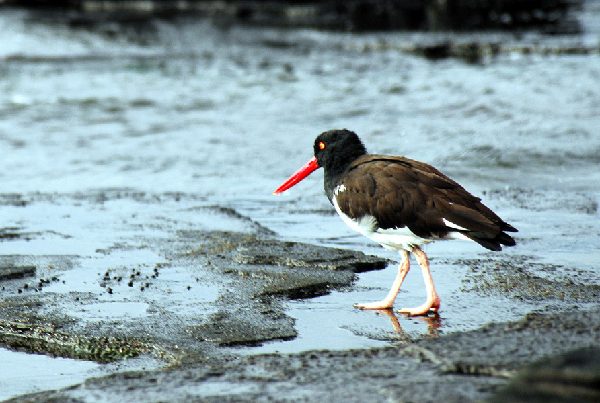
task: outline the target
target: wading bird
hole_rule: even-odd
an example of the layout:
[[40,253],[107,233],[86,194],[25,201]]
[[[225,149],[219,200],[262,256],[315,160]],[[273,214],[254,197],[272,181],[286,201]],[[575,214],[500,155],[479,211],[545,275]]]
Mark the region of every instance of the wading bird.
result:
[[426,287],[427,299],[424,304],[413,308],[403,308],[398,311],[410,315],[423,315],[439,310],[441,301],[433,282],[427,256],[421,248],[423,244],[438,240],[457,239],[471,240],[490,250],[499,251],[504,246],[515,246],[515,240],[505,232],[517,232],[516,228],[507,223],[456,182],[428,164],[403,157],[369,154],[360,139],[353,131],[345,130],[329,130],[319,135],[314,141],[314,157],[273,192],[278,195],[298,183],[318,168],[324,168],[324,190],[329,200],[343,221],[351,228],[388,249],[400,251],[402,259],[396,277],[387,296],[381,301],[354,305],[361,309],[391,309],[410,266],[410,253],[414,254],[421,268]]

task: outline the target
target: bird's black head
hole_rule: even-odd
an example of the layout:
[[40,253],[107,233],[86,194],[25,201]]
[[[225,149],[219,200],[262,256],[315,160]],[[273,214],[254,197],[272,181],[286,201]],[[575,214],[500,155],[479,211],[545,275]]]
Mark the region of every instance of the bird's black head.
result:
[[333,130],[322,133],[316,138],[314,145],[314,157],[292,175],[272,193],[279,194],[294,186],[320,167],[324,168],[325,179],[324,183],[326,193],[330,201],[332,200],[333,190],[335,185],[343,173],[354,160],[362,155],[366,154],[366,149],[356,134],[345,129],[341,130]]
[[324,168],[326,174],[332,175],[341,174],[347,167],[350,163],[367,152],[365,147],[356,133],[345,129],[339,130],[332,130],[321,133],[315,140],[314,145],[314,154],[319,166]]

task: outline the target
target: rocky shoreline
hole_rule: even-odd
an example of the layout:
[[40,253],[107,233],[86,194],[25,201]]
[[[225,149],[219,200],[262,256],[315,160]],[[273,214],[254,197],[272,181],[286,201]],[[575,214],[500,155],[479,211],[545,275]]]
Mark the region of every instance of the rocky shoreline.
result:
[[451,402],[478,401],[530,401],[549,397],[559,401],[595,401],[600,395],[597,385],[600,350],[592,340],[600,337],[600,310],[557,314],[531,315],[518,322],[495,324],[473,332],[459,333],[434,339],[423,339],[395,347],[345,351],[316,351],[286,355],[259,355],[226,362],[149,373],[123,374],[86,381],[84,384],[62,390],[27,396],[13,401],[77,400],[90,395],[106,400],[141,399],[153,401],[199,399],[204,401],[312,401],[323,399],[338,401],[435,401],[440,399]]
[[[72,194],[1,195],[2,204],[25,207],[41,203],[72,206],[83,204],[91,213],[101,206],[114,216],[113,202],[141,203],[148,207],[174,203],[182,211],[206,214],[209,220],[232,219],[244,232],[178,229],[158,220],[139,226],[134,218],[123,224],[135,234],[115,238],[110,247],[97,247],[98,256],[128,256],[123,265],[99,265],[105,269],[90,272],[90,265],[96,258],[72,255],[3,255],[0,260],[0,273],[10,273],[0,279],[0,342],[3,347],[33,353],[103,362],[121,362],[126,366],[129,359],[147,357],[160,363],[142,370],[116,373],[59,390],[20,396],[9,401],[72,401],[136,399],[151,401],[200,399],[204,401],[313,401],[319,398],[354,401],[422,400],[478,401],[509,393],[515,399],[529,390],[531,371],[517,376],[518,371],[540,359],[582,348],[597,348],[600,335],[599,286],[589,271],[578,271],[576,283],[564,274],[572,269],[532,262],[528,257],[452,261],[468,269],[461,292],[506,295],[513,301],[537,302],[542,310],[515,321],[489,324],[475,330],[439,334],[440,317],[422,318],[431,329],[430,333],[413,337],[402,330],[402,319],[387,311],[396,336],[376,335],[389,341],[389,347],[277,354],[239,355],[235,347],[259,345],[267,341],[295,339],[298,335],[294,320],[286,314],[285,301],[310,298],[353,286],[356,273],[386,268],[388,261],[357,252],[279,240],[273,232],[232,209],[218,206],[195,206],[198,199],[189,194],[152,194],[124,191]],[[577,386],[593,395],[598,392],[588,379],[598,375],[594,366],[581,363],[581,373],[573,378],[561,371],[573,362],[567,360],[547,376],[564,377],[565,388]],[[15,227],[1,229],[2,242],[33,242],[61,237],[78,242],[60,231],[26,233]],[[533,376],[543,392],[546,378]],[[150,259],[139,259],[147,251],[154,253]],[[167,233],[156,237],[156,229]]]

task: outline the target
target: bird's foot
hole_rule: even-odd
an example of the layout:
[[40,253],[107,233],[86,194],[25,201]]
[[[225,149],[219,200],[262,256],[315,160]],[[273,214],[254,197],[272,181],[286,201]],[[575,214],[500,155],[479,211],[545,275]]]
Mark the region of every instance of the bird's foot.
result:
[[437,310],[433,309],[426,304],[417,307],[411,308],[401,308],[398,312],[403,314],[407,314],[409,316],[416,316],[427,315],[431,312],[437,312]]
[[391,309],[393,306],[393,301],[391,301],[381,300],[381,301],[366,303],[360,303],[354,304],[354,307],[363,310],[380,310]]
[[402,308],[397,312],[411,316],[417,316],[426,315],[431,312],[436,313],[439,311],[441,305],[441,301],[439,297],[435,296],[435,297],[427,301],[423,304],[417,307],[411,308]]

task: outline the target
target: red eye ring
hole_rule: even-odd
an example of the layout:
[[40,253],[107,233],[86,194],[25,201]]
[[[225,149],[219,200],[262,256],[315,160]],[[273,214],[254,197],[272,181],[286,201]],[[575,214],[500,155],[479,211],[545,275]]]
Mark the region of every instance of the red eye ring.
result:
[[319,151],[320,150],[324,150],[326,148],[326,144],[322,141],[321,140],[318,144]]

